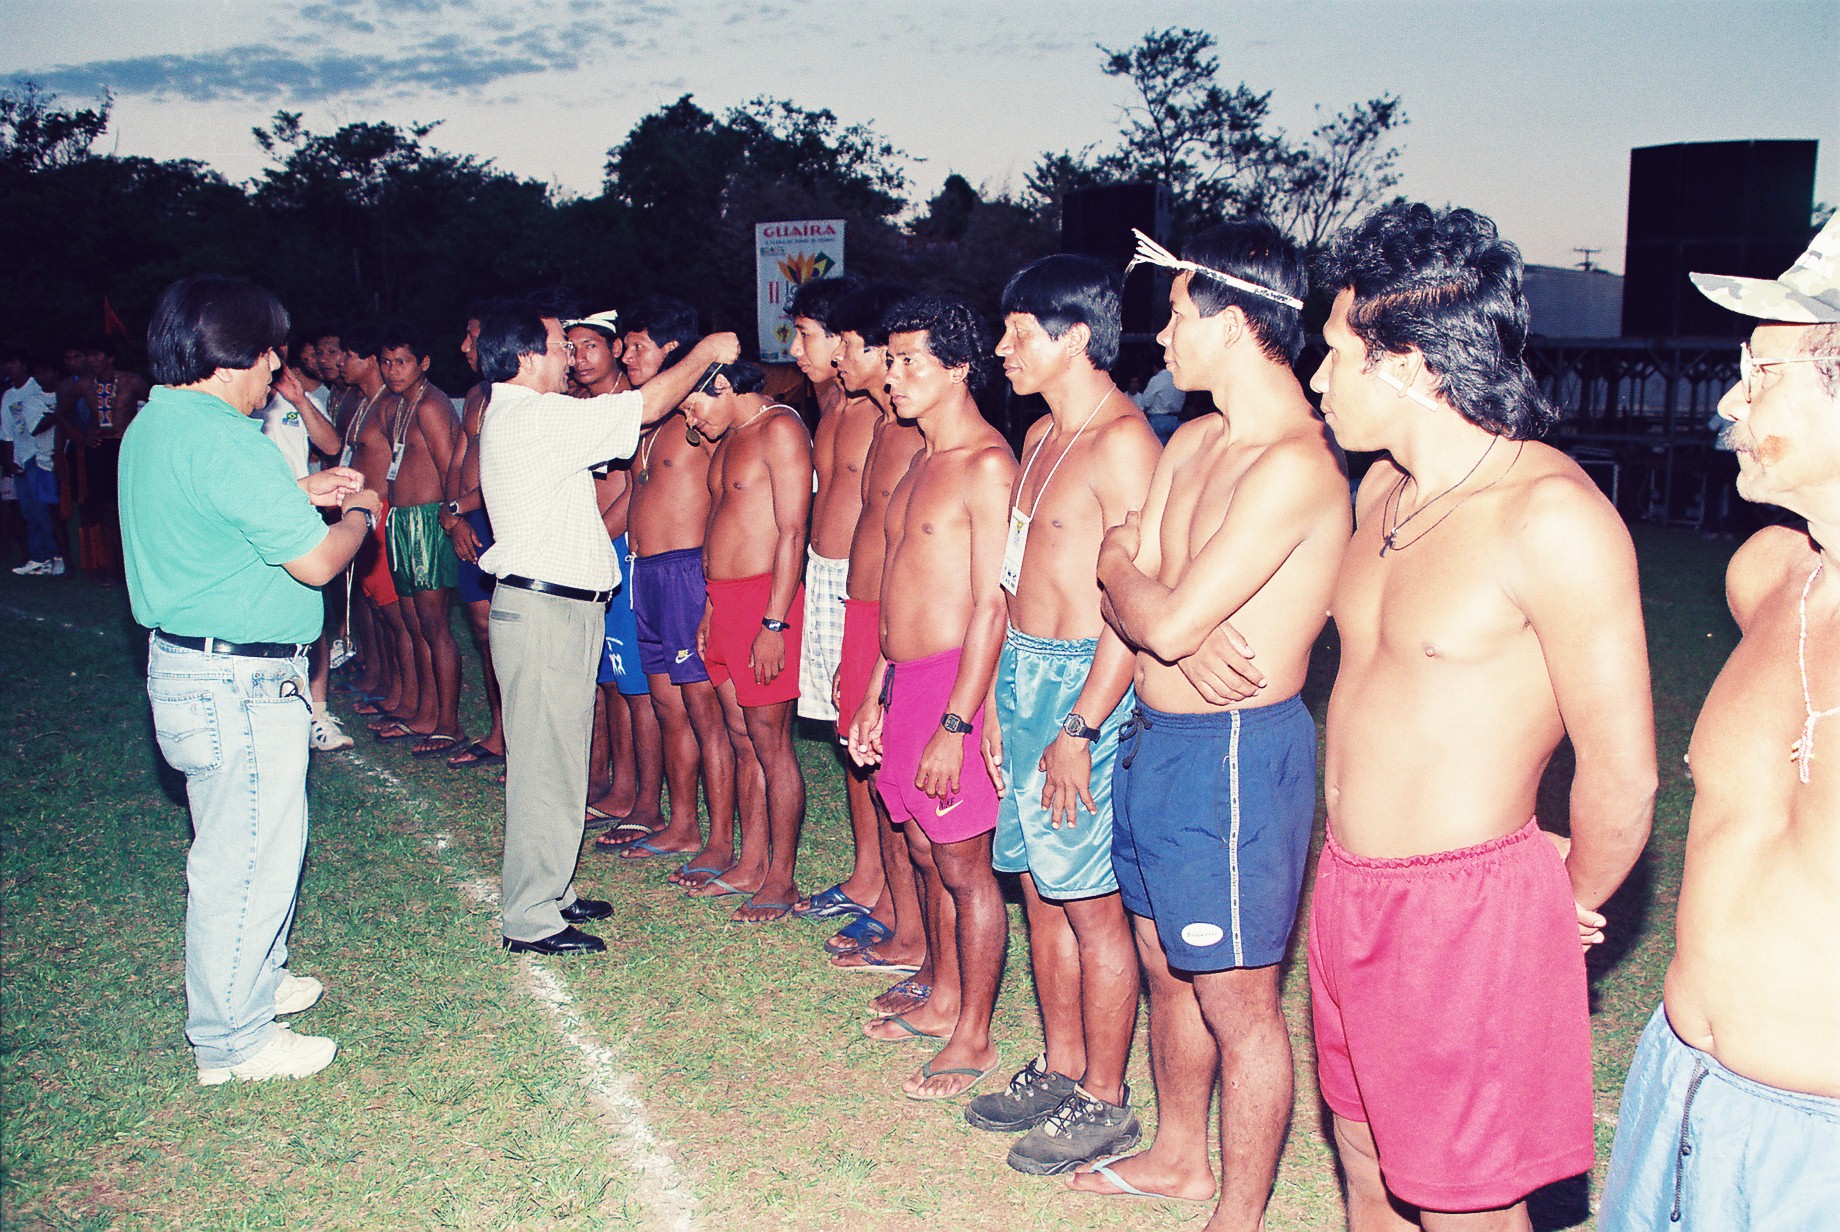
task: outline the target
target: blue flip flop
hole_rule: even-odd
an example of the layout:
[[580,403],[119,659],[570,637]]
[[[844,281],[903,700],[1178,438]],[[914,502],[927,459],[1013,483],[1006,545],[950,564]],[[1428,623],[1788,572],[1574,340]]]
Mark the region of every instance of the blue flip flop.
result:
[[842,890],[842,883],[838,883],[810,897],[803,907],[794,906],[791,913],[800,918],[824,918],[847,915],[856,916],[867,916],[871,908],[853,900]]
[[824,943],[824,950],[833,955],[852,953],[866,946],[880,944],[893,938],[895,931],[869,915],[857,916],[851,923],[842,928]]

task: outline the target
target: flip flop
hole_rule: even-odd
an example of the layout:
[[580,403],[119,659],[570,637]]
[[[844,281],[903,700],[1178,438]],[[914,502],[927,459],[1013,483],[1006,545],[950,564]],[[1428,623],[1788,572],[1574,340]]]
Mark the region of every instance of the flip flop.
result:
[[[648,838],[643,838],[622,846],[619,854],[622,859],[636,861],[662,856],[673,857],[690,853],[684,850],[665,849],[650,842]],[[637,851],[643,851],[646,855],[633,855]]]
[[584,827],[610,823],[618,824],[626,821],[626,815],[609,813],[589,803],[585,808]]
[[762,919],[742,919],[734,915],[729,918],[731,922],[747,924],[761,924],[777,922],[786,918],[791,911],[794,904],[790,902],[782,903],[757,903],[750,897],[737,911],[749,909],[778,912],[778,914]]
[[1001,1053],[998,1049],[998,1054],[991,1067],[981,1070],[969,1067],[953,1067],[934,1070],[930,1060],[923,1062],[920,1071],[923,1081],[934,1077],[956,1075],[970,1076],[973,1080],[958,1091],[946,1094],[907,1093],[904,1088],[903,1093],[911,1100],[922,1102],[932,1102],[959,1098],[969,1093],[984,1079],[1002,1068]]
[[[594,849],[604,852],[621,852],[642,840],[649,838],[655,831],[642,823],[620,821],[594,839]],[[622,831],[631,831],[627,837],[609,841],[610,837]]]
[[682,888],[693,888],[706,884],[710,878],[721,875],[727,869],[704,866],[695,866],[687,863],[676,869],[672,877],[687,876],[698,874],[708,875],[694,882],[685,882],[668,879],[667,884],[676,885]]
[[833,956],[853,953],[867,945],[878,944],[893,938],[895,931],[868,915],[857,917],[824,942],[824,949]]
[[352,708],[355,713],[368,717],[395,718],[392,714],[381,705],[382,700],[381,696],[365,695],[363,699],[355,703]]
[[894,1013],[911,1011],[923,1005],[929,1000],[932,989],[931,985],[911,979],[905,979],[885,990],[870,1002],[870,1006],[889,1017],[891,1011],[884,1010],[880,1003],[888,998],[896,996],[904,1003]]
[[446,761],[447,768],[459,769],[477,766],[487,766],[504,764],[505,759],[504,754],[491,751],[475,740],[469,743],[468,747]]
[[843,891],[842,883],[838,883],[806,899],[802,906],[795,905],[791,913],[798,918],[823,918],[846,915],[861,916],[869,914],[871,908],[852,899]]
[[416,732],[400,722],[393,722],[378,728],[371,729],[375,739],[384,742],[391,742],[406,739],[423,739],[425,734]]
[[[686,887],[686,892],[696,897],[712,899],[737,895],[750,897],[752,892],[735,887],[718,875],[710,878],[698,887]],[[707,888],[711,886],[718,887],[719,893],[708,893]]]
[[852,953],[833,957],[830,962],[834,969],[853,974],[912,974],[918,971],[921,963],[892,960],[884,957],[876,951],[873,945],[860,947]]
[[[460,743],[462,738],[441,733],[431,733],[423,738],[423,742],[410,751],[412,756],[419,759],[431,757],[445,753],[454,746]],[[424,747],[429,742],[434,742],[431,747]]]
[[1111,1165],[1130,1157],[1134,1152],[1129,1152],[1102,1157],[1091,1162],[1088,1172],[1099,1176],[1120,1192],[1112,1195],[1093,1193],[1089,1191],[1078,1191],[1101,1197],[1110,1196],[1126,1196],[1187,1202],[1206,1202],[1212,1200],[1213,1195],[1203,1198],[1190,1198],[1144,1190],[1133,1185],[1118,1175]]
[[[864,1024],[863,1030],[866,1037],[877,1042],[903,1042],[907,1039],[949,1039],[948,1033],[934,1033],[917,1028],[901,1015],[892,1014],[877,1017]],[[878,1022],[885,1023],[899,1028],[904,1034],[904,1039],[886,1040],[868,1034],[869,1027]]]

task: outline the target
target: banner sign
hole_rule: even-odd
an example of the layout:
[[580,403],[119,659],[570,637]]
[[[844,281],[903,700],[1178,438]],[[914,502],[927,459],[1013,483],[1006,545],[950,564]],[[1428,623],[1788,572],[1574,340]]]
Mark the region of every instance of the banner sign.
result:
[[755,227],[757,262],[759,354],[764,362],[788,362],[793,326],[785,311],[793,289],[807,281],[844,274],[844,220],[811,220],[757,223]]

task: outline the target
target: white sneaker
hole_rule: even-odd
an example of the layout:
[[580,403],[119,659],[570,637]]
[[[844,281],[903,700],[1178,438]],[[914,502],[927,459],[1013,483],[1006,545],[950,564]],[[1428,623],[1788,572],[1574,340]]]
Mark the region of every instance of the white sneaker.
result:
[[21,565],[13,568],[11,572],[16,575],[25,576],[43,575],[51,573],[51,561],[28,561]]
[[342,667],[356,657],[356,648],[344,638],[332,640],[328,648],[328,668],[335,670]]
[[230,1067],[198,1068],[198,1081],[201,1086],[215,1086],[233,1080],[260,1081],[278,1078],[300,1078],[316,1073],[330,1064],[337,1052],[337,1043],[330,1038],[295,1034],[284,1024],[278,1024],[275,1036],[257,1053],[242,1063]]
[[280,979],[275,998],[275,1012],[277,1016],[299,1013],[313,1006],[322,997],[324,990],[323,984],[315,977],[298,977],[284,969],[280,972]]
[[66,561],[60,556],[52,558],[47,573],[52,576],[63,576],[66,572]]
[[354,747],[355,740],[343,731],[336,718],[329,714],[315,715],[311,723],[309,744],[312,749],[320,751],[338,751]]

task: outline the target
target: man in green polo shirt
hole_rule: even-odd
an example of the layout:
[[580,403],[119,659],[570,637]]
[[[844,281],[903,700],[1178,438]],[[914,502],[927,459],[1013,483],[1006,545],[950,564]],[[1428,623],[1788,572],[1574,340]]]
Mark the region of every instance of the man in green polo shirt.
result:
[[[320,981],[288,972],[286,938],[295,908],[307,834],[306,774],[311,713],[305,653],[324,621],[319,587],[345,569],[378,513],[379,498],[353,469],[334,466],[296,482],[285,458],[251,415],[265,405],[289,320],[272,294],[243,280],[201,274],[178,281],[162,293],[149,327],[148,347],[155,390],[122,439],[119,493],[125,568],[135,619],[151,629],[147,684],[157,739],[164,758],[185,775],[195,837],[187,858],[186,1025],[202,1084],[311,1075],[329,1064],[337,1048],[331,1039],[294,1034],[275,1017],[307,1009],[323,992]],[[329,528],[314,506],[340,507],[341,519]]]

